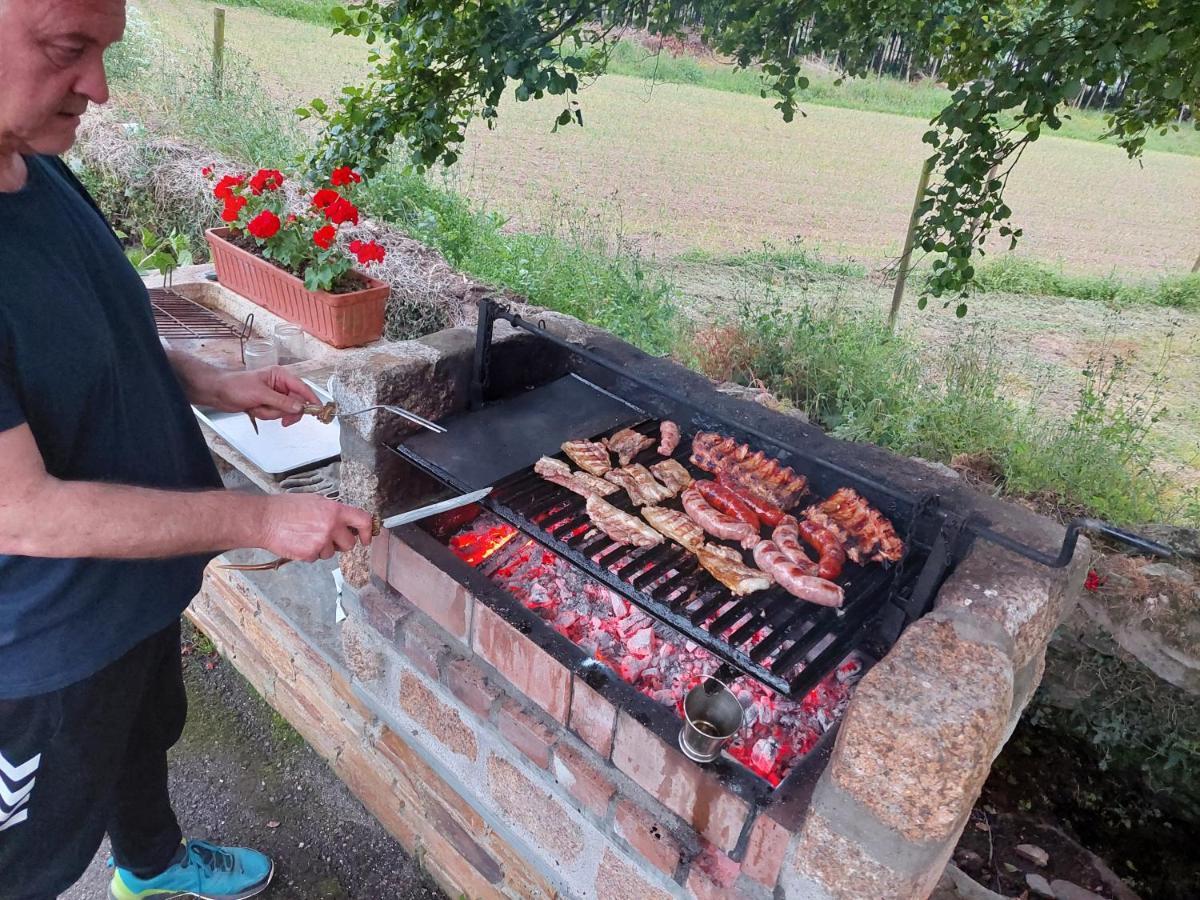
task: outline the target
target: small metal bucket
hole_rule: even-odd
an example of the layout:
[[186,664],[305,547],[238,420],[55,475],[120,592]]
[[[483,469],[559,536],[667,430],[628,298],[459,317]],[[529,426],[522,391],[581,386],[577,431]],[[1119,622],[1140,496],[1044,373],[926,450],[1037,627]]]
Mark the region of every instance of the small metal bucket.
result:
[[683,752],[692,760],[702,763],[712,762],[720,756],[723,746],[736,733],[743,723],[744,711],[740,702],[724,683],[710,677],[691,689],[686,696],[683,705],[685,720],[679,735],[679,744]]

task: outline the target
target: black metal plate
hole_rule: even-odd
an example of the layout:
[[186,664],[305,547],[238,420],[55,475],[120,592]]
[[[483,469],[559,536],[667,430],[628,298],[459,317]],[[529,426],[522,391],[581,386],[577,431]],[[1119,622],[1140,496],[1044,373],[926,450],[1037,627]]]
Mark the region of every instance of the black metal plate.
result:
[[480,410],[465,412],[440,422],[447,430],[445,436],[422,430],[395,448],[404,456],[415,460],[464,492],[491,486],[509,475],[532,466],[541,456],[558,454],[564,441],[586,438],[644,419],[646,413],[573,374],[511,398],[495,402]]

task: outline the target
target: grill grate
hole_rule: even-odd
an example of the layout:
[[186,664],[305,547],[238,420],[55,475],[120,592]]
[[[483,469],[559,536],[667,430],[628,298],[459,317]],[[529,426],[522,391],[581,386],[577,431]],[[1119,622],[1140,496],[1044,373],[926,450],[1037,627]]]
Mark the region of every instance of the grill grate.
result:
[[157,332],[162,337],[170,339],[243,339],[243,334],[211,310],[168,289],[152,287],[149,292]]
[[[497,483],[483,505],[730,665],[790,697],[803,697],[862,640],[864,632],[901,584],[901,574],[912,570],[913,554],[924,554],[909,541],[905,559],[893,567],[847,565],[838,581],[847,596],[841,609],[822,607],[797,599],[778,586],[739,598],[701,567],[695,555],[669,540],[654,548],[640,549],[618,544],[589,523],[584,498],[545,480],[527,468]],[[674,457],[696,477],[711,477],[690,463],[691,434],[685,434]],[[635,517],[639,512],[623,491],[604,499]],[[648,465],[661,458],[652,446],[634,460]],[[646,434],[657,433],[657,422],[647,421],[634,428]],[[678,496],[660,505],[682,509]],[[906,539],[904,522],[895,525]]]

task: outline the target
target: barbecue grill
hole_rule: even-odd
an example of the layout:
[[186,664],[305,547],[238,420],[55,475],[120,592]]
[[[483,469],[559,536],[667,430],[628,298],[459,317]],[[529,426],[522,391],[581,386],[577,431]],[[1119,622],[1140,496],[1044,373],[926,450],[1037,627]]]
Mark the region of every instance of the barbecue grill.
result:
[[[751,676],[785,697],[801,698],[854,649],[880,659],[908,624],[928,611],[940,585],[977,539],[987,540],[1044,565],[1061,566],[1070,561],[1080,530],[1097,529],[1152,553],[1169,554],[1170,550],[1091,519],[1072,522],[1057,557],[993,530],[975,514],[967,517],[944,507],[935,493],[914,494],[833,462],[802,446],[787,446],[771,435],[717,415],[672,388],[627,372],[620,363],[568,342],[486,298],[481,300],[468,411],[444,421],[451,439],[421,433],[393,446],[397,454],[459,493],[493,485],[484,507],[722,660],[724,678],[737,673]],[[821,607],[799,600],[778,586],[738,598],[700,566],[694,554],[669,541],[649,550],[621,546],[590,525],[581,496],[539,477],[531,467],[541,455],[559,456],[562,442],[582,438],[598,440],[625,426],[654,435],[662,418],[679,423],[683,438],[673,456],[695,476],[708,477],[689,463],[692,436],[699,431],[715,431],[762,450],[805,476],[814,497],[822,498],[850,486],[891,521],[906,545],[902,560],[891,566],[848,564],[838,580],[847,596],[840,610]],[[566,355],[569,373],[548,384],[505,398],[490,398],[489,373],[494,324],[499,319],[532,334]],[[607,499],[625,512],[638,513],[623,492]],[[646,464],[661,459],[651,447],[634,461]],[[676,497],[665,505],[680,508]]]

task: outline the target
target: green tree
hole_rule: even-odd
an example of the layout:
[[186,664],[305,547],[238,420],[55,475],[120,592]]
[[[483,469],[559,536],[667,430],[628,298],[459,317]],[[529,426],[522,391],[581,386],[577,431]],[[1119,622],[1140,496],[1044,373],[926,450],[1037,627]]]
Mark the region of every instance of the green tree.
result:
[[865,76],[878,47],[898,33],[917,56],[942,59],[940,74],[954,92],[925,135],[938,174],[919,208],[918,246],[934,256],[929,292],[938,297],[960,296],[974,276],[973,261],[993,227],[1015,244],[1021,234],[1003,197],[1009,174],[1028,144],[1059,127],[1082,86],[1123,84],[1109,110],[1109,135],[1134,158],[1141,155],[1149,131],[1177,128],[1181,107],[1200,101],[1200,4],[1193,0],[1006,0],[735,0],[731,2],[647,0],[608,3],[518,0],[368,0],[351,8],[333,10],[336,32],[366,36],[374,72],[364,86],[348,86],[332,109],[318,100],[298,112],[324,120],[324,138],[314,163],[323,167],[352,162],[373,173],[399,145],[416,168],[455,163],[472,117],[494,123],[502,96],[511,84],[518,101],[559,95],[565,100],[554,127],[584,122],[577,94],[587,81],[603,73],[611,50],[627,27],[673,36],[698,28],[707,44],[742,68],[759,67],[764,93],[788,122],[799,112],[807,82],[801,67],[809,54],[835,52],[847,77]]

